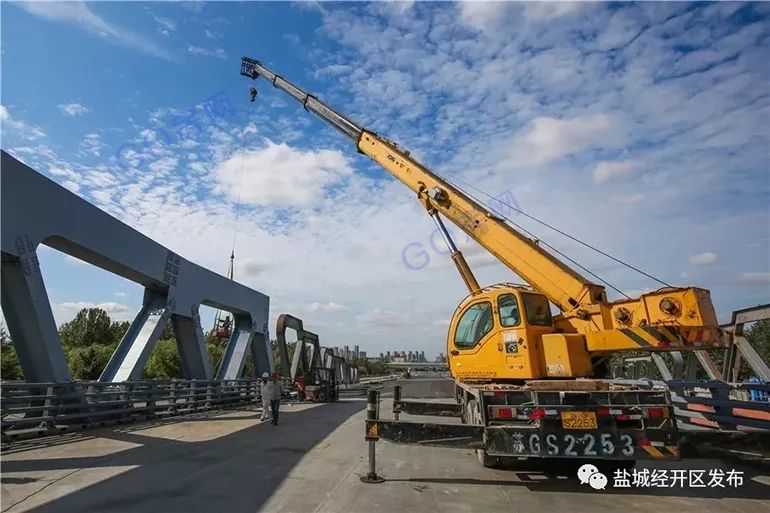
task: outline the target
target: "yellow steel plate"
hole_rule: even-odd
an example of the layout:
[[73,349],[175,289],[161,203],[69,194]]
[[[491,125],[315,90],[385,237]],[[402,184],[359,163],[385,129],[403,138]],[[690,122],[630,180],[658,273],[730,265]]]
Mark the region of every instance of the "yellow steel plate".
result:
[[562,425],[564,429],[596,429],[598,428],[596,413],[594,412],[572,411],[561,412]]

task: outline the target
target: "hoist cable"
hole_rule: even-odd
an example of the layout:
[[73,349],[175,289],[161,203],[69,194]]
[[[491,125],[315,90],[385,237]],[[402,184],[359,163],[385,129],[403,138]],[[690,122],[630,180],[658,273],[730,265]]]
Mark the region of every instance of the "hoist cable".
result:
[[[483,195],[520,214],[586,247],[634,271],[667,287],[673,286],[656,277],[616,257],[542,220],[530,214],[491,195],[469,183],[456,177],[454,178]],[[510,219],[503,215],[500,216],[508,222],[514,223]],[[480,202],[484,205],[490,208],[486,203]]]

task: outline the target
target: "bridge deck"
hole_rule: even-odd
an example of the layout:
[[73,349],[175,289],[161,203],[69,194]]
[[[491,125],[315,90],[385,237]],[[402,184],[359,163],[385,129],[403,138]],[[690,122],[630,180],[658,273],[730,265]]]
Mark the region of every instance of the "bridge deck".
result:
[[[742,512],[770,511],[770,477],[745,466],[746,484],[738,489],[641,489],[596,491],[578,484],[574,474],[545,472],[530,462],[515,470],[482,469],[469,451],[399,446],[377,443],[378,471],[388,480],[380,485],[361,484],[358,476],[366,473],[366,447],[362,434],[365,402],[358,400],[344,400],[334,404],[284,406],[279,428],[260,423],[254,409],[205,414],[169,422],[96,430],[19,443],[4,450],[2,469],[2,509],[9,512],[33,511],[37,513],[126,512],[249,513],[259,511],[288,513],[362,511],[369,513],[401,511],[424,512],[501,512],[548,511],[573,513],[603,511],[617,513],[676,511],[680,513],[709,511]],[[662,468],[739,468],[717,460],[693,460],[656,465]]]

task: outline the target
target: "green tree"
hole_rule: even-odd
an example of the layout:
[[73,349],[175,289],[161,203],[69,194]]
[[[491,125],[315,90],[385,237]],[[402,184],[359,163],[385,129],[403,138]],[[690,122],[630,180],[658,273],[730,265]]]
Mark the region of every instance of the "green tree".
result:
[[384,361],[376,360],[360,359],[356,362],[359,370],[359,375],[364,376],[376,376],[388,374],[388,368]]
[[117,343],[111,344],[94,344],[87,346],[73,346],[65,349],[65,353],[70,371],[74,379],[81,380],[97,380],[117,347]]
[[[279,373],[284,376],[288,376],[291,369],[283,369],[282,367],[279,348],[276,340],[271,340],[271,347],[275,371]],[[290,365],[296,348],[297,342],[289,342],[286,344],[287,348],[287,355]]]
[[0,379],[5,380],[21,380],[23,378],[17,354],[12,344],[3,344],[0,350],[0,358],[1,362],[0,371]]
[[753,347],[759,354],[763,361],[767,363],[770,362],[770,320],[766,319],[755,322],[744,331],[744,336]]
[[182,378],[181,364],[175,340],[166,339],[158,341],[143,370],[143,377],[147,379],[175,379]]
[[175,340],[175,334],[173,328],[173,324],[170,320],[166,325],[163,332],[162,333],[159,338],[161,340]]
[[116,321],[111,324],[110,329],[110,333],[111,341],[116,343],[120,341],[123,337],[127,331],[131,324],[127,321],[120,322]]
[[217,371],[225,351],[224,345],[214,339],[206,342],[206,347],[211,367],[213,373],[216,374]]
[[107,312],[99,308],[85,308],[80,310],[73,320],[64,324],[60,327],[59,332],[62,343],[65,347],[84,347],[96,344],[111,344],[116,341],[116,337],[118,333],[118,328],[114,327]]
[[17,355],[11,339],[5,326],[0,323],[0,380],[21,380],[23,377]]

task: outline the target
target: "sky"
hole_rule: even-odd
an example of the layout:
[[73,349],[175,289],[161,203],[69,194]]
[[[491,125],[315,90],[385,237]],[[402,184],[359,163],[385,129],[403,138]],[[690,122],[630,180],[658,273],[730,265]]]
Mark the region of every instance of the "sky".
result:
[[[770,300],[770,4],[754,3],[363,3],[269,2],[1,3],[2,82],[0,115],[2,148],[60,184],[191,261],[225,275],[231,248],[235,249],[235,279],[271,297],[271,328],[280,313],[298,315],[326,346],[358,345],[371,355],[390,350],[424,350],[429,357],[444,351],[448,320],[466,292],[425,211],[408,190],[359,153],[350,142],[262,80],[255,103],[248,101],[251,81],[239,75],[241,55],[256,58],[368,128],[395,141],[428,166],[462,185],[469,184],[675,285],[693,285],[710,289],[721,322],[734,310]],[[130,320],[141,307],[141,287],[41,245],[38,254],[57,323],[69,321],[81,307],[100,305],[116,320]],[[660,285],[537,224],[498,202],[490,204],[629,295],[657,289]],[[482,285],[519,279],[458,232],[456,237]],[[204,330],[214,311],[203,309]]]

